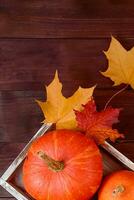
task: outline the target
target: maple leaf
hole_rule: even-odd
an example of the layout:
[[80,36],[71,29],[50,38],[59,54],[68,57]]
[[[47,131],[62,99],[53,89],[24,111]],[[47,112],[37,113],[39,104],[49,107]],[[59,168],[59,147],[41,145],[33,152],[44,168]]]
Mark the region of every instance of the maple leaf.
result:
[[41,108],[45,117],[44,123],[55,123],[57,129],[74,129],[77,127],[77,123],[75,118],[75,114],[73,110],[74,109],[81,110],[83,104],[87,103],[88,101],[91,97],[93,93],[94,87],[88,88],[83,88],[79,87],[78,89],[71,97],[67,98],[62,95],[62,85],[59,80],[58,76],[58,72],[56,70],[55,76],[53,80],[50,84],[50,85],[46,87],[47,96],[47,100],[46,102],[42,102],[37,100],[37,102]]
[[105,140],[109,138],[110,140],[114,142],[118,137],[124,138],[123,134],[119,134],[117,130],[116,129],[112,129],[112,125],[119,122],[118,117],[121,109],[113,108],[107,108],[107,109],[97,113],[96,108],[95,102],[92,98],[86,105],[83,105],[84,109],[81,111],[75,111],[77,123],[79,128],[86,133],[86,135],[91,137],[95,140],[97,144],[103,144]]
[[117,40],[113,37],[112,37],[109,49],[107,50],[109,51],[104,52],[108,60],[108,64],[109,64],[108,68],[105,72],[101,72],[105,77],[109,77],[114,83],[114,87],[115,86],[119,85],[123,83],[127,84],[130,84],[133,89],[134,89],[134,48],[133,48],[128,51],[120,44],[118,40]]

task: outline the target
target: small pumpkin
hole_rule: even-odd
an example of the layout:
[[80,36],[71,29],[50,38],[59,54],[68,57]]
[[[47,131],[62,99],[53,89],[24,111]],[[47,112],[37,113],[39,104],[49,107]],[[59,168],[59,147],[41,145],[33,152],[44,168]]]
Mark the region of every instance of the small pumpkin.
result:
[[23,166],[23,180],[26,191],[35,199],[40,200],[89,200],[97,190],[100,184],[102,176],[102,159],[101,155],[97,146],[93,140],[89,139],[83,134],[77,131],[63,130],[55,130],[47,133],[35,141],[33,143],[30,148],[26,159]]
[[115,172],[105,178],[103,182],[98,195],[100,197],[97,199],[102,200],[134,200],[134,172],[126,170],[121,170],[116,172]]

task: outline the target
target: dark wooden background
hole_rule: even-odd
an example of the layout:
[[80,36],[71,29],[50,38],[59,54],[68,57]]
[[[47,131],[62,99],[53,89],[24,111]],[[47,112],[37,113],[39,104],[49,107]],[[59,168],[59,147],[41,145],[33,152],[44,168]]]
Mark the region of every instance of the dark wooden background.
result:
[[[49,83],[53,78],[55,70],[58,69],[60,78],[64,86],[63,91],[64,95],[69,96],[77,89],[79,85],[86,87],[92,86],[97,83],[97,88],[94,94],[96,100],[99,108],[103,108],[106,102],[120,87],[112,88],[112,81],[100,75],[99,71],[104,71],[107,67],[107,61],[102,51],[108,48],[110,41],[110,36],[113,35],[122,42],[122,44],[129,50],[134,44],[134,0],[61,0],[25,0],[21,1],[15,0],[0,0],[0,176],[8,166],[22,149],[29,140],[40,127],[43,116],[39,108],[35,102],[35,99],[45,99],[44,89],[44,85]],[[125,140],[115,144],[118,149],[134,161],[134,92],[130,87],[127,90],[114,99],[110,104],[114,107],[123,107],[124,109],[120,116],[121,123],[116,127],[127,136]],[[105,174],[125,167],[105,152],[103,152]],[[0,188],[0,200],[9,199],[13,199],[7,192]]]

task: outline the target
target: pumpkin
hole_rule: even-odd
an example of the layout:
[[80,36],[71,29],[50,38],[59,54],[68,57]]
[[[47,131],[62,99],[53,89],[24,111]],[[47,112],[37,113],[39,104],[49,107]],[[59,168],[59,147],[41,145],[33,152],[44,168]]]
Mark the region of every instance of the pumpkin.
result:
[[97,146],[93,140],[89,139],[83,134],[77,131],[63,130],[55,130],[47,133],[35,141],[34,141],[29,150],[23,166],[23,178],[24,186],[26,190],[34,199],[41,200],[89,200],[97,190],[100,184],[102,176],[102,158],[99,150]]
[[98,195],[100,197],[97,199],[102,200],[134,200],[134,172],[125,170],[121,170],[116,172],[115,172],[105,178],[103,182]]

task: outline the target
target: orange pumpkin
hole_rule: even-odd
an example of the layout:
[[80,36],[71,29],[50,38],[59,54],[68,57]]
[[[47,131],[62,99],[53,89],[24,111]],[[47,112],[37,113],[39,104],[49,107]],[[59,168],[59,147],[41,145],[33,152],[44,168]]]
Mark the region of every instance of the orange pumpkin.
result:
[[101,155],[98,148],[93,140],[89,139],[80,132],[65,130],[58,130],[56,131],[52,131],[45,134],[34,142],[29,150],[27,157],[24,163],[23,170],[23,180],[26,191],[34,198],[38,200],[89,200],[93,195],[99,187],[102,176],[102,160]]
[[99,200],[134,200],[134,172],[125,170],[121,170],[113,173],[105,178],[100,189],[99,194]]

